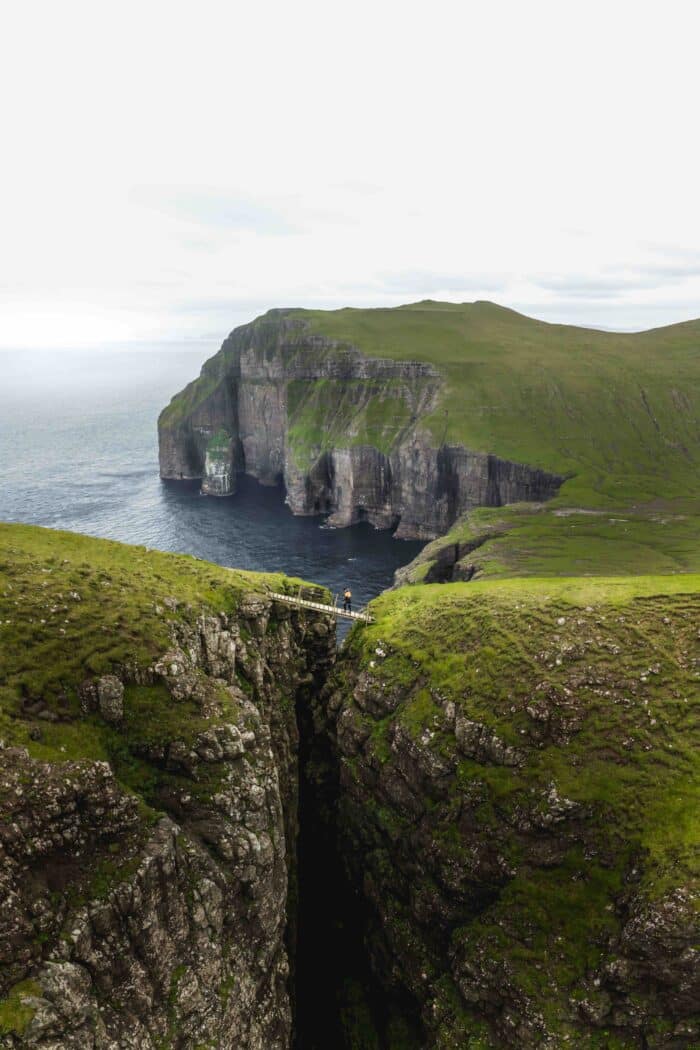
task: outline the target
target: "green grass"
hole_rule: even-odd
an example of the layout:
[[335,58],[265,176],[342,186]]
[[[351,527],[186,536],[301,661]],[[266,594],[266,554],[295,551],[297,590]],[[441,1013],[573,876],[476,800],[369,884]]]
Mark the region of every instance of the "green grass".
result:
[[[453,935],[453,944],[460,947],[467,958],[476,960],[481,952],[487,952],[492,959],[506,959],[511,979],[522,994],[528,996],[542,1013],[549,1030],[568,1035],[573,1041],[581,1038],[557,992],[563,989],[575,990],[578,982],[586,974],[594,971],[604,957],[606,940],[618,931],[618,920],[609,905],[622,890],[621,869],[611,869],[586,859],[581,848],[574,848],[554,867],[537,871],[536,878],[514,878],[504,889],[496,905]],[[596,1044],[581,1040],[572,1044],[589,1047]],[[550,988],[550,995],[542,995],[543,988]]]
[[160,414],[159,425],[168,428],[176,427],[181,424],[206,401],[209,396],[215,392],[225,378],[227,370],[233,358],[233,352],[227,339],[218,353],[203,365],[199,377],[191,382],[180,392],[172,398],[170,403]]
[[[202,408],[207,420],[211,395],[224,396],[239,343],[249,343],[262,358],[281,354],[290,370],[310,357],[319,364],[353,347],[367,357],[427,363],[443,378],[289,381],[287,385],[288,453],[297,470],[308,472],[328,449],[368,445],[388,454],[418,427],[428,430],[434,445],[455,444],[561,474],[566,480],[546,510],[501,510],[491,521],[503,523],[502,533],[479,552],[479,564],[489,576],[560,574],[572,575],[698,571],[700,561],[700,320],[639,333],[612,333],[540,322],[489,302],[455,304],[426,301],[397,308],[271,311],[234,333],[203,369],[201,377],[176,396],[160,417],[160,427],[166,430],[188,425]],[[412,580],[419,583],[427,570],[419,566]],[[326,344],[311,343],[308,335],[324,337]],[[554,511],[578,511],[560,519]],[[458,523],[457,533],[474,528]]]
[[426,728],[434,730],[434,747],[452,747],[442,733],[438,698],[451,698],[468,717],[489,727],[508,746],[532,745],[533,722],[526,708],[545,689],[558,697],[566,718],[566,696],[574,696],[576,731],[566,745],[550,744],[530,752],[524,771],[464,759],[454,789],[462,792],[474,778],[481,778],[490,788],[483,815],[486,825],[498,811],[510,811],[524,791],[556,782],[562,795],[598,809],[605,835],[633,845],[647,857],[645,884],[650,892],[660,893],[684,874],[696,877],[700,775],[696,714],[700,684],[690,653],[697,652],[697,625],[700,621],[700,575],[579,579],[519,579],[413,587],[385,594],[371,604],[375,623],[352,632],[347,651],[387,690],[399,683],[403,698],[393,717],[369,721],[371,742],[381,763],[387,762],[386,737],[396,719],[419,738]]
[[207,445],[207,453],[215,458],[219,458],[229,453],[231,438],[229,433],[221,427],[210,439]]
[[[202,615],[236,614],[244,601],[263,597],[273,590],[309,593],[302,581],[283,576],[239,572],[181,556],[29,526],[0,524],[0,741],[27,749],[17,776],[26,797],[47,777],[83,781],[92,762],[108,762],[120,787],[137,802],[127,801],[130,822],[103,829],[79,858],[66,849],[61,858],[71,869],[65,888],[57,889],[56,923],[33,938],[35,961],[46,955],[60,938],[68,938],[75,909],[108,896],[120,882],[133,877],[154,822],[175,808],[184,792],[196,807],[209,807],[224,777],[232,775],[230,762],[204,760],[193,770],[166,764],[166,748],[176,740],[191,751],[203,731],[225,724],[249,725],[234,692],[201,672],[197,699],[176,699],[160,681],[149,684],[143,672],[172,647],[174,627],[195,629]],[[125,681],[123,718],[117,726],[81,709],[78,690],[84,681],[105,673],[118,673]],[[33,1016],[33,1008],[22,999],[30,987],[25,981],[0,1002],[0,1038],[10,1032],[20,1035]],[[294,704],[287,683],[278,682],[279,705]],[[4,986],[26,973],[22,965],[6,974]],[[250,650],[254,644],[241,616],[240,631]],[[170,994],[174,1003],[182,967],[176,969]],[[240,674],[240,688],[254,695],[254,686]],[[52,870],[53,856],[43,865],[48,879]]]
[[[546,505],[516,504],[499,508],[480,508],[471,512],[443,536],[427,545],[403,575],[405,582],[422,583],[441,554],[460,544],[464,551],[457,563],[457,570],[476,565],[479,578],[500,578],[518,576],[601,576],[630,574],[657,575],[700,572],[700,500],[684,499],[615,510],[595,511]],[[479,544],[474,550],[466,551],[468,544]]]
[[[370,445],[387,454],[411,421],[411,409],[405,397],[407,384],[395,380],[373,381],[320,379],[313,383],[295,380],[288,383],[289,443],[295,465],[300,469],[309,469],[323,451],[336,447],[351,447],[359,445]],[[417,379],[413,385],[420,388],[422,381]]]
[[221,376],[217,372],[207,371],[203,368],[202,373],[198,379],[192,381],[177,395],[173,398],[160,415],[159,422],[165,426],[174,426],[182,422],[213,393],[219,384]]

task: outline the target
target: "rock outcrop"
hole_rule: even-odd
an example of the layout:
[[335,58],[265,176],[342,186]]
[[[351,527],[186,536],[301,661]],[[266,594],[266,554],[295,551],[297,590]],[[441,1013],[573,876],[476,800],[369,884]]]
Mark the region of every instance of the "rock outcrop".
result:
[[380,528],[396,527],[399,537],[428,539],[443,533],[462,513],[477,506],[546,499],[555,494],[564,479],[558,475],[435,439],[420,421],[438,406],[444,379],[429,363],[365,358],[355,347],[312,334],[306,321],[276,309],[231,333],[216,356],[206,363],[199,378],[173,399],[159,419],[160,470],[163,479],[202,479],[202,492],[221,496],[235,491],[235,473],[244,472],[267,484],[284,483],[289,506],[295,514],[328,514],[331,525],[342,526],[365,520]]

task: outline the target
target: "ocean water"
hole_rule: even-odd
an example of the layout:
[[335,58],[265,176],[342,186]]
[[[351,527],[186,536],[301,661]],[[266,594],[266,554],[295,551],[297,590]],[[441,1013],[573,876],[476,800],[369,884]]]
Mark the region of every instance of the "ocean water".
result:
[[145,348],[118,351],[0,352],[0,520],[38,524],[197,556],[223,565],[262,571],[281,571],[326,585],[336,594],[349,584],[357,607],[368,601],[391,583],[395,569],[411,560],[420,551],[421,543],[395,540],[389,532],[375,530],[365,524],[342,530],[326,529],[321,518],[295,518],[284,504],[284,491],[261,486],[251,479],[242,479],[237,495],[226,499],[201,497],[197,483],[162,482],[158,473],[156,418],[160,410],[177,391],[194,378],[213,347],[197,350]]

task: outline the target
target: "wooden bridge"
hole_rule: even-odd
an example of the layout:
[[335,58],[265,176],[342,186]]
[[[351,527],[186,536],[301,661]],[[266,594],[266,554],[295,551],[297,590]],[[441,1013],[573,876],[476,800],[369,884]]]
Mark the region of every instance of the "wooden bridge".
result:
[[337,605],[329,605],[303,598],[299,595],[294,595],[272,592],[270,596],[273,600],[282,602],[297,607],[310,609],[331,615],[365,623],[374,623],[374,618],[365,611],[349,612]]

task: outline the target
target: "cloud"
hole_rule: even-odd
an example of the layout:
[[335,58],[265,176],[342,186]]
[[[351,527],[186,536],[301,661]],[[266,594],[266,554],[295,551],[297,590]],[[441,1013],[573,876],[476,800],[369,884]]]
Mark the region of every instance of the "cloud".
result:
[[549,275],[534,277],[533,282],[536,287],[568,298],[588,300],[613,299],[634,292],[675,286],[700,275],[700,259],[692,258],[684,260],[638,262],[628,266],[610,267],[594,275],[577,274]]
[[171,312],[177,315],[199,314],[204,315],[234,313],[245,311],[256,314],[266,311],[272,305],[269,297],[231,294],[230,296],[206,297],[182,300],[171,307]]
[[530,300],[514,300],[507,304],[522,313],[551,323],[577,325],[588,328],[622,332],[644,331],[653,328],[697,319],[700,312],[697,299],[675,297],[666,303],[656,301],[645,303],[637,301],[624,304],[604,300],[592,306],[581,299],[562,299],[555,302],[543,303]]
[[533,283],[539,288],[549,292],[556,293],[557,297],[577,299],[600,299],[615,298],[631,288],[638,288],[642,286],[637,280],[633,282],[619,277],[606,279],[602,278],[590,278],[573,274],[563,276],[536,278]]
[[[61,6],[41,0],[42,33],[36,34],[36,4],[11,4],[0,87],[13,101],[3,125],[3,163],[0,199],[0,346],[193,336],[221,331],[272,306],[389,306],[425,298],[531,303],[533,312],[555,303],[553,317],[616,325],[668,319],[670,297],[700,300],[700,210],[697,206],[697,143],[688,130],[696,124],[698,5],[671,5],[660,20],[649,5],[592,3],[576,23],[577,47],[572,49],[569,5],[516,3],[469,5],[449,0],[449,18],[403,19],[399,48],[395,5],[359,0],[350,19],[345,6],[305,0],[299,5],[206,3],[206,16],[194,19],[187,4],[127,2],[110,22],[108,47],[98,5],[79,0],[81,33],[75,33]],[[649,53],[658,58],[654,77],[649,77]],[[628,46],[633,7],[635,47]],[[465,63],[465,40],[477,41]]]
[[[158,211],[168,216],[194,224],[204,229],[230,232],[251,233],[261,236],[287,236],[300,234],[304,230],[275,206],[240,194],[204,187],[173,187],[137,186],[132,189],[129,196],[133,203]],[[197,248],[205,248],[208,242],[200,237],[197,241]]]
[[432,293],[441,292],[461,293],[468,294],[480,291],[489,291],[494,292],[505,289],[509,278],[504,274],[476,274],[433,272],[426,270],[407,270],[380,274],[376,284],[387,293],[428,295]]
[[684,279],[700,275],[700,259],[693,259],[686,262],[664,262],[646,264],[639,267],[641,273],[648,275],[655,284],[668,280],[674,282],[678,279]]

